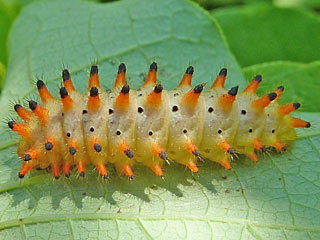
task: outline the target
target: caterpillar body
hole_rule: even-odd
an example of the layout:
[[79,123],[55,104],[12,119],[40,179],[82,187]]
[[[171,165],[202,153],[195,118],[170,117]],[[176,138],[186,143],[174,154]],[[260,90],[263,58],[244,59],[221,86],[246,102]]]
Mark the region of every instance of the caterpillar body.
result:
[[132,167],[137,161],[151,169],[158,176],[163,177],[163,163],[177,162],[186,166],[193,172],[198,172],[197,159],[208,159],[218,163],[227,169],[231,168],[230,161],[236,153],[247,155],[252,161],[259,161],[255,151],[265,151],[269,146],[285,152],[287,146],[297,137],[294,128],[308,128],[312,124],[289,115],[301,106],[298,102],[280,106],[278,100],[285,88],[281,86],[265,96],[257,97],[256,91],[261,81],[261,75],[257,75],[239,95],[237,86],[227,91],[224,87],[228,69],[223,68],[209,90],[203,93],[205,83],[192,87],[191,83],[194,70],[192,66],[188,67],[178,87],[170,92],[164,90],[161,84],[157,83],[157,63],[152,63],[143,86],[137,91],[131,90],[126,81],[126,66],[121,62],[114,87],[110,93],[103,90],[100,85],[97,64],[91,67],[88,90],[84,96],[75,90],[68,69],[62,71],[63,85],[60,89],[60,100],[53,97],[42,80],[37,80],[37,86],[43,105],[31,100],[29,102],[30,111],[18,104],[13,107],[24,123],[9,121],[8,126],[22,137],[17,150],[19,156],[23,161],[19,175],[21,179],[33,168],[51,168],[54,176],[58,180],[61,171],[69,178],[71,166],[76,166],[80,176],[85,177],[85,166],[90,163],[94,165],[103,178],[108,178],[106,163],[113,163],[118,173],[126,175],[130,179],[134,178]]

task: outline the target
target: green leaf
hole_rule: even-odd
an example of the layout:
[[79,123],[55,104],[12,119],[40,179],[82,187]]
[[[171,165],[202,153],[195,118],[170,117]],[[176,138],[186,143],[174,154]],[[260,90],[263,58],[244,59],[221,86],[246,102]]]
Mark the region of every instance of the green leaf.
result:
[[255,75],[260,73],[263,77],[263,81],[258,91],[259,94],[264,94],[272,90],[281,85],[285,86],[285,91],[279,102],[283,104],[291,102],[300,102],[302,105],[301,109],[304,111],[309,111],[320,112],[319,96],[320,90],[319,80],[320,78],[320,63],[319,61],[308,64],[304,64],[291,62],[285,62],[277,61],[279,62],[274,62],[259,64],[244,68],[243,71],[248,81]]
[[[299,131],[299,137],[288,154],[269,153],[256,164],[242,158],[233,163],[233,170],[228,171],[211,162],[200,163],[200,174],[192,176],[183,166],[176,164],[165,168],[165,181],[158,178],[149,170],[137,164],[135,168],[136,178],[131,184],[126,178],[116,176],[110,164],[110,180],[106,183],[102,181],[96,172],[88,169],[85,179],[79,179],[75,172],[69,181],[63,177],[57,181],[46,171],[32,171],[30,175],[20,181],[17,176],[21,164],[16,155],[16,138],[2,128],[0,138],[0,239],[28,239],[32,238],[53,239],[171,239],[187,238],[192,239],[285,238],[316,239],[320,237],[319,196],[320,181],[319,177],[320,161],[319,152],[320,134],[319,113],[302,113],[301,117],[313,123],[313,129]],[[12,99],[35,95],[34,78],[38,75],[47,80],[51,89],[56,91],[60,76],[60,67],[68,65],[77,88],[85,92],[90,64],[95,60],[99,63],[99,70],[103,83],[108,87],[112,86],[118,62],[126,62],[131,85],[139,87],[150,63],[155,59],[159,64],[159,78],[166,87],[170,89],[177,85],[186,67],[191,63],[196,66],[195,83],[207,81],[211,84],[220,67],[227,66],[229,70],[228,84],[245,86],[245,81],[237,64],[228,50],[218,27],[208,14],[196,6],[184,1],[126,1],[103,5],[71,1],[41,2],[25,8],[15,23],[10,36],[8,73],[0,103],[2,120],[7,119],[9,103]]]
[[266,4],[259,4],[250,6],[225,9],[220,9],[213,11],[213,16],[217,19],[223,30],[232,51],[241,66],[249,66],[254,64],[278,60],[288,60],[298,62],[309,62],[319,60],[319,53],[315,50],[320,48],[320,36],[318,32],[320,28],[320,18],[308,12],[296,9],[277,8]]

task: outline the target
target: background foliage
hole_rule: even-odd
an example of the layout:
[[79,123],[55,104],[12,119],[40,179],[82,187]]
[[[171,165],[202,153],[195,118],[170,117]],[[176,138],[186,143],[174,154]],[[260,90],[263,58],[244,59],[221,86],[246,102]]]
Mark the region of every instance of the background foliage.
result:
[[[318,14],[320,1],[296,0],[200,0],[192,2],[180,0],[140,0],[103,3],[96,1],[57,0],[45,1],[19,0],[0,0],[0,77],[1,81],[0,118],[4,123],[0,130],[0,239],[210,239],[320,239],[320,105],[318,100],[320,72],[320,19]],[[299,137],[287,154],[271,152],[261,157],[257,165],[242,157],[232,163],[233,169],[228,171],[211,162],[200,163],[200,175],[192,175],[184,167],[177,164],[165,168],[165,181],[159,179],[147,169],[137,165],[134,169],[137,177],[133,183],[122,177],[117,177],[110,164],[111,177],[108,184],[101,180],[94,169],[88,169],[86,179],[79,179],[76,174],[69,180],[62,177],[56,182],[46,171],[34,171],[22,181],[17,178],[20,163],[15,153],[17,140],[16,136],[8,131],[5,122],[12,118],[12,102],[23,102],[24,97],[36,98],[34,82],[37,76],[43,78],[53,92],[57,92],[62,67],[67,66],[70,70],[76,86],[83,93],[86,89],[89,68],[93,62],[98,62],[103,84],[107,89],[112,86],[118,64],[122,61],[127,62],[129,83],[135,88],[141,85],[149,64],[154,60],[159,63],[159,79],[169,90],[176,86],[189,63],[195,66],[194,84],[207,81],[210,85],[221,67],[228,67],[228,88],[240,83],[241,89],[257,73],[263,74],[263,82],[260,91],[261,95],[282,84],[287,88],[280,102],[300,101],[303,107],[296,115],[312,122],[312,128],[298,131]]]

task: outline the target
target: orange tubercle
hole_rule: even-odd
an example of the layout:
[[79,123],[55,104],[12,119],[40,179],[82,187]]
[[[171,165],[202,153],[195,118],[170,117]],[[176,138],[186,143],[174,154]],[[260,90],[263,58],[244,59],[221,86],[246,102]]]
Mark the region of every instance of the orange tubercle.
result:
[[97,65],[93,65],[91,68],[89,82],[89,89],[90,89],[95,86],[95,87],[99,87],[100,89],[100,82],[99,78],[98,69]]
[[278,111],[281,115],[285,116],[283,115],[287,115],[298,109],[300,107],[300,103],[291,103],[286,105],[280,106],[278,107]]
[[162,101],[162,92],[163,88],[161,84],[157,84],[159,85],[156,85],[153,91],[147,96],[147,101],[146,99],[147,104],[151,106],[156,107],[160,105]]
[[143,87],[154,84],[156,84],[157,80],[157,65],[154,61],[150,66],[150,68],[144,84]]
[[219,104],[227,111],[231,109],[234,101],[235,101],[238,90],[238,86],[231,88],[228,92],[228,93],[223,95],[219,97]]
[[33,167],[34,169],[34,164],[30,162],[24,162],[19,173],[19,178],[23,178]]
[[27,124],[15,122],[14,121],[10,121],[9,120],[8,125],[12,130],[16,132],[22,137],[25,139],[29,138],[30,136],[29,126]]
[[126,67],[124,63],[121,63],[119,66],[118,72],[115,83],[114,88],[121,87],[125,85],[126,81]]
[[242,91],[248,93],[250,92],[251,93],[256,93],[257,90],[262,79],[261,75],[257,75],[248,85],[249,86],[245,87],[247,88]]
[[193,89],[185,94],[181,100],[183,104],[184,102],[187,106],[191,107],[195,107],[195,106],[197,103],[202,91],[204,86],[203,84],[200,84],[196,86],[195,85],[194,89]]
[[95,87],[95,86],[90,89],[90,95],[88,99],[88,104],[87,102],[88,110],[91,111],[96,111],[100,108],[101,102],[99,95],[98,88]]
[[229,153],[232,151],[231,155],[233,152],[233,150],[231,150],[232,148],[230,144],[229,144],[227,140],[222,140],[224,141],[221,141],[219,145],[220,145],[220,147],[224,152]]
[[277,96],[278,95],[274,92],[271,93],[260,98],[252,102],[252,106],[256,108],[258,110],[262,110],[270,104]]
[[292,117],[291,118],[291,123],[293,128],[307,128],[311,127],[311,124],[308,122],[298,118]]
[[276,99],[273,101],[279,101],[277,100],[281,97],[284,90],[284,87],[282,86],[280,86],[274,91],[277,95]]
[[65,88],[69,91],[75,91],[75,88],[72,82],[69,71],[66,69],[65,68],[62,72],[63,84]]
[[16,104],[14,107],[15,110],[20,118],[25,121],[29,121],[32,115],[33,114],[19,104]]
[[225,68],[221,69],[219,74],[213,84],[211,88],[212,89],[220,87],[220,88],[224,88],[227,74],[227,70],[228,69]]
[[191,86],[192,78],[194,72],[194,68],[191,66],[189,66],[186,71],[179,85],[179,87],[182,86]]
[[124,110],[129,106],[130,102],[130,95],[129,90],[130,92],[130,87],[128,85],[124,85],[115,102],[115,105],[116,107],[121,109]]
[[49,101],[54,99],[53,97],[47,88],[42,80],[38,80],[37,82],[37,86],[39,94],[43,103],[45,103]]
[[70,96],[69,96],[67,88],[63,87],[61,89],[60,87],[60,92],[61,100],[63,104],[63,107],[65,111],[69,111],[73,108],[74,104],[74,103]]
[[38,117],[42,124],[45,124],[48,120],[48,110],[44,107],[41,106],[36,102],[32,100],[29,101],[29,106],[35,115]]

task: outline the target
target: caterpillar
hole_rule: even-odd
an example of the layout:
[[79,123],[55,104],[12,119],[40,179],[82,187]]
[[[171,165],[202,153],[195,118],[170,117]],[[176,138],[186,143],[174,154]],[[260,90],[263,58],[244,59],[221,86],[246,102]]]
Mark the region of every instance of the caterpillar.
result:
[[198,172],[197,161],[207,159],[219,163],[226,169],[231,169],[230,161],[238,154],[244,154],[254,162],[258,161],[256,151],[264,152],[269,148],[274,148],[282,152],[286,151],[286,146],[296,139],[295,128],[309,128],[312,124],[289,115],[301,106],[298,102],[279,106],[278,101],[284,90],[284,86],[279,86],[272,92],[261,97],[256,96],[256,92],[262,79],[261,75],[257,75],[239,95],[237,85],[229,90],[224,89],[228,69],[222,68],[209,91],[203,92],[205,83],[192,87],[193,66],[188,67],[178,87],[170,92],[166,91],[157,80],[157,64],[153,61],[142,87],[136,91],[131,90],[126,80],[126,67],[124,63],[120,64],[113,89],[108,92],[102,89],[100,84],[97,64],[91,67],[87,94],[82,95],[75,89],[68,70],[64,69],[62,73],[63,85],[60,89],[60,99],[53,97],[42,80],[37,81],[38,92],[43,103],[42,105],[32,100],[27,101],[32,112],[19,104],[13,107],[23,122],[9,121],[8,126],[22,137],[16,150],[23,163],[18,177],[23,178],[32,168],[42,169],[51,168],[55,178],[58,179],[62,170],[66,177],[70,177],[70,169],[75,165],[80,176],[85,177],[86,164],[92,163],[104,179],[108,178],[106,163],[113,163],[119,175],[124,174],[132,181],[134,175],[131,167],[137,162],[151,169],[156,175],[163,177],[163,163],[177,162],[184,165],[194,173]]

